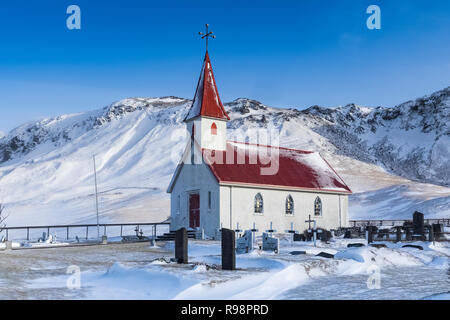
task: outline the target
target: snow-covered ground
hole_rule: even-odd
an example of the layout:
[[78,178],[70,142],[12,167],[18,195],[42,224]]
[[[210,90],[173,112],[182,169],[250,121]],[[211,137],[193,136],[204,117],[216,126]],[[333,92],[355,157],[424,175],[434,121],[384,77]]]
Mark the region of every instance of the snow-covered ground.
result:
[[[449,267],[450,247],[449,243],[414,243],[423,246],[423,251],[412,248],[402,248],[400,244],[387,243],[388,248],[377,249],[372,247],[348,248],[346,244],[365,241],[355,239],[349,240],[337,239],[328,244],[319,243],[316,249],[311,243],[282,241],[279,254],[256,250],[248,254],[237,255],[237,271],[221,271],[220,243],[212,241],[189,241],[189,265],[179,265],[169,261],[173,256],[173,242],[153,249],[148,243],[111,245],[102,246],[9,251],[0,252],[0,284],[1,298],[56,299],[293,299],[448,299],[450,290]],[[68,289],[67,284],[74,274],[67,274],[67,267],[76,265],[81,269],[81,289]],[[379,270],[380,279],[379,290],[369,278]],[[322,251],[335,254],[334,260],[315,256]],[[306,251],[306,254],[292,255],[293,251]]]

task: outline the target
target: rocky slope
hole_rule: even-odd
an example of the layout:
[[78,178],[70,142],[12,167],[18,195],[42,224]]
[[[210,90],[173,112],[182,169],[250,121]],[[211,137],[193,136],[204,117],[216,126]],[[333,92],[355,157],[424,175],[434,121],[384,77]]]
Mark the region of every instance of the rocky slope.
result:
[[[191,104],[190,100],[174,97],[158,98],[137,98],[125,99],[102,109],[89,112],[62,116],[22,125],[0,138],[0,197],[8,204],[32,219],[37,205],[44,212],[54,212],[56,204],[71,205],[74,219],[69,217],[61,222],[85,221],[90,214],[85,204],[87,199],[92,196],[92,154],[97,155],[101,188],[104,192],[101,203],[110,210],[124,214],[124,203],[134,198],[134,213],[140,210],[148,210],[148,199],[152,199],[152,211],[159,210],[164,218],[168,211],[165,191],[185,143],[181,138],[184,132],[183,119]],[[450,134],[448,126],[450,119],[450,87],[428,96],[393,107],[364,107],[351,104],[343,107],[329,108],[314,106],[304,110],[271,108],[257,101],[246,99],[238,99],[225,105],[231,117],[228,133],[230,139],[243,141],[250,128],[276,131],[281,146],[320,151],[350,182],[350,186],[357,192],[373,190],[379,186],[371,187],[367,175],[388,177],[383,170],[391,173],[394,180],[399,176],[412,180],[446,186],[450,186]],[[158,199],[165,199],[161,204]]]

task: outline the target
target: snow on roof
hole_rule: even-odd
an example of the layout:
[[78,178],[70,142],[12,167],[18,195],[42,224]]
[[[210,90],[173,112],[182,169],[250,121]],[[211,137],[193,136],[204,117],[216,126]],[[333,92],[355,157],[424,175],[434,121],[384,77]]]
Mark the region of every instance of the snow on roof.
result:
[[351,193],[351,190],[333,169],[318,153],[314,152],[278,147],[228,141],[226,152],[203,149],[203,156],[205,161],[220,184],[235,184],[269,186],[287,188],[316,190],[341,193]]
[[185,121],[195,118],[199,116],[204,116],[227,120],[230,119],[224,108],[220,99],[215,80],[208,52],[206,53],[201,73],[195,95],[191,108],[186,116]]

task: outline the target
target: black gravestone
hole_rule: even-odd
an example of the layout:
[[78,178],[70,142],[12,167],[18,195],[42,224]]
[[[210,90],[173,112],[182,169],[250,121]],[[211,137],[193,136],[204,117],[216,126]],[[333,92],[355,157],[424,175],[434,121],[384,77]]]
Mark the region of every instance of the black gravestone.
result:
[[435,239],[434,234],[434,230],[433,226],[430,226],[428,231],[429,231],[428,241],[433,242]]
[[412,235],[411,228],[409,227],[405,227],[406,236],[405,234],[406,241],[411,241],[412,239]]
[[421,250],[423,250],[423,247],[418,245],[414,245],[408,244],[407,245],[403,245],[402,248],[413,248]]
[[372,243],[373,241],[373,237],[377,230],[377,227],[375,226],[367,226],[366,230],[367,232],[367,241],[368,243]]
[[236,270],[236,263],[235,240],[235,232],[232,230],[222,228],[222,238],[221,242],[222,256],[222,270]]
[[386,244],[371,244],[371,247],[374,247],[379,249],[382,248],[387,248]]
[[413,231],[415,235],[424,235],[424,214],[420,212],[416,211],[413,215]]
[[315,256],[318,256],[326,258],[334,258],[334,255],[326,252],[321,252]]
[[356,247],[362,247],[366,245],[362,243],[350,243],[346,246],[349,248]]
[[186,228],[182,228],[177,231],[176,230],[175,243],[175,259],[177,263],[183,264],[187,264],[188,262],[188,237]]
[[433,233],[434,237],[434,240],[438,240],[441,239],[442,235],[444,231],[444,226],[445,225],[437,223],[439,224],[432,224]]
[[396,227],[396,242],[400,242],[402,237],[402,232],[401,227]]
[[298,241],[306,241],[306,238],[304,234],[294,234],[293,241],[297,242]]
[[344,235],[344,239],[350,239],[352,238],[352,234],[351,230],[346,230]]

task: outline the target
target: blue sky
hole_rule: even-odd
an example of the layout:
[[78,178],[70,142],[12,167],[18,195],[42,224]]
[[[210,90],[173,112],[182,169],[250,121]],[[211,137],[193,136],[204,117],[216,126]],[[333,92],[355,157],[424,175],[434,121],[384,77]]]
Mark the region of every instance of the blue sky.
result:
[[[197,35],[208,22],[218,38],[210,43],[210,52],[222,100],[230,101],[240,97],[253,98],[271,106],[304,108],[315,104],[327,106],[343,105],[352,102],[365,105],[394,105],[442,89],[450,84],[450,1],[396,0],[384,1],[346,0],[214,1],[193,0],[171,1],[129,0],[125,1],[77,0],[3,1],[0,7],[0,130],[7,131],[24,122],[44,117],[95,109],[125,97],[175,95],[192,99],[204,52],[204,44]],[[82,14],[82,30],[67,30],[66,25],[66,8],[73,3],[80,6]],[[366,7],[376,3],[381,9],[381,30],[368,30]]]

